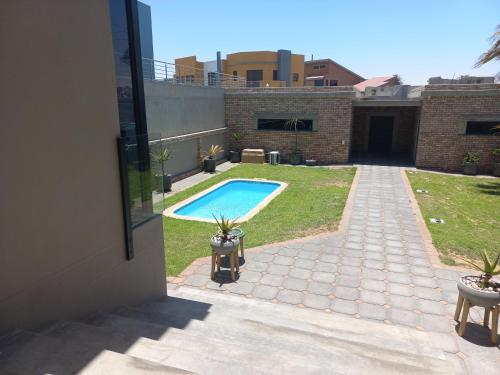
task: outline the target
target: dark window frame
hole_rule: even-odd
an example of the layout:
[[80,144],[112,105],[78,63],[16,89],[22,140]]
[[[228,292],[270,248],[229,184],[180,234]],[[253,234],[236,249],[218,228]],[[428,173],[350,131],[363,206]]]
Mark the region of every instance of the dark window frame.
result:
[[299,73],[294,73],[293,72],[292,77],[293,82],[298,82],[300,77]]
[[[303,121],[309,122],[308,129],[301,129],[298,131],[307,133],[310,132],[317,132],[318,117],[317,114],[311,113],[275,113],[264,112],[260,113],[255,113],[254,118],[255,130],[265,132],[267,131],[272,132],[277,132],[281,131],[286,132],[292,131],[283,124],[288,120],[292,118],[297,118]],[[274,128],[276,129],[265,129],[259,126],[259,120],[270,120],[281,121],[281,125]]]
[[273,70],[273,81],[278,81],[278,70]]
[[492,128],[495,126],[500,125],[500,120],[488,119],[467,119],[465,123],[464,135],[469,136],[500,136],[500,131],[495,132]]

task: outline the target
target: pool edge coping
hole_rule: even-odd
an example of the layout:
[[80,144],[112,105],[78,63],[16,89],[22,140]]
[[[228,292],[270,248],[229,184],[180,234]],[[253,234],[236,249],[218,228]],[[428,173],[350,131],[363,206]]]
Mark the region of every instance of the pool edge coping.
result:
[[175,211],[184,206],[191,203],[196,200],[217,189],[228,183],[235,181],[242,181],[261,182],[279,184],[278,188],[276,189],[246,214],[242,217],[236,220],[237,223],[242,223],[248,221],[268,205],[271,201],[288,187],[288,183],[280,181],[257,178],[253,179],[247,178],[231,178],[222,181],[208,188],[169,207],[162,212],[162,216],[170,217],[176,219],[194,221],[212,223],[216,223],[215,219],[206,219],[197,217],[176,215]]

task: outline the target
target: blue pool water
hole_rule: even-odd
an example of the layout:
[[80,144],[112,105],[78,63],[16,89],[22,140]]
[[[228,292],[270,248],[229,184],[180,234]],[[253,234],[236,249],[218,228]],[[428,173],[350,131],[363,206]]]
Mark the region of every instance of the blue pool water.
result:
[[236,180],[227,183],[188,204],[187,204],[173,212],[180,216],[187,216],[213,220],[213,215],[218,218],[222,215],[226,218],[233,220],[244,216],[273,192],[280,187],[280,184],[272,182]]

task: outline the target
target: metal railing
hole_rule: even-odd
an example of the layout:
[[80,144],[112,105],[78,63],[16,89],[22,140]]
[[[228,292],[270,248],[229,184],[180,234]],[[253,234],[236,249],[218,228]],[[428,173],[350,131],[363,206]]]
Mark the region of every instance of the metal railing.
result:
[[145,80],[152,80],[166,82],[174,84],[197,86],[203,86],[229,88],[255,87],[259,87],[259,82],[252,82],[240,77],[212,71],[206,71],[206,70],[184,65],[170,63],[162,61],[143,58],[143,75]]

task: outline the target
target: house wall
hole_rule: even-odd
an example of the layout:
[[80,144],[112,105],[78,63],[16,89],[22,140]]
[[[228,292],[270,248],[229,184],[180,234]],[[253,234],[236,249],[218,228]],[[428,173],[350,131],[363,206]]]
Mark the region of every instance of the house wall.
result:
[[[224,116],[224,92],[223,88],[196,86],[188,86],[159,81],[144,81],[146,108],[146,114],[150,138],[163,138],[172,154],[172,159],[166,162],[165,170],[174,176],[178,176],[194,170],[199,170],[201,161],[201,153],[205,151],[213,144],[221,145],[226,149],[226,130]],[[225,154],[219,154],[219,160],[225,157]]]
[[100,0],[35,2],[27,0],[7,0],[0,14],[0,47],[2,54],[0,61],[0,136],[3,141],[0,151],[1,188],[0,207],[0,329],[36,327],[49,321],[76,318],[97,310],[104,310],[120,305],[137,303],[163,295],[166,291],[161,217],[156,218],[134,230],[135,259],[125,260],[125,245],[116,139],[120,134],[108,2]]
[[[331,88],[309,90],[305,88],[269,89],[260,89],[226,90],[225,101],[226,124],[230,133],[236,132],[242,136],[241,145],[245,148],[263,148],[267,152],[274,150],[280,151],[284,160],[289,158],[295,147],[295,136],[293,132],[287,131],[271,131],[257,130],[257,120],[260,114],[266,117],[270,114],[287,118],[293,117],[314,118],[314,132],[299,132],[299,147],[304,153],[305,159],[315,159],[321,164],[346,163],[349,157],[350,129],[351,124],[353,91],[351,87]],[[237,147],[230,136],[229,143],[232,148]]]
[[496,84],[462,85],[427,85],[422,94],[420,122],[420,130],[418,143],[416,163],[417,167],[448,171],[461,171],[462,159],[465,152],[472,151],[479,153],[480,159],[479,170],[484,173],[490,172],[493,165],[493,160],[491,152],[494,147],[500,147],[500,137],[496,135],[465,135],[465,119],[481,116],[492,116],[500,121],[500,85]]
[[[354,85],[363,81],[364,79],[352,72],[338,64],[330,60],[315,60],[311,61],[304,62],[304,75],[306,78],[310,76],[324,76],[326,86],[326,81],[336,80],[338,81],[337,86],[350,86]],[[306,80],[304,85],[311,86],[315,85],[313,80]],[[318,66],[321,65],[325,65],[325,68],[319,69],[314,69],[314,66]]]

